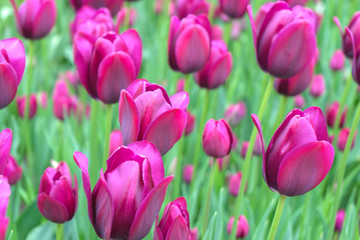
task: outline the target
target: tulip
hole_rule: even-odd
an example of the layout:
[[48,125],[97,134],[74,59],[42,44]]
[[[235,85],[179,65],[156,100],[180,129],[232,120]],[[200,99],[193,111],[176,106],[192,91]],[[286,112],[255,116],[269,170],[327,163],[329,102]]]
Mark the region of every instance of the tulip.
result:
[[46,92],[40,92],[38,96],[38,99],[37,100],[42,108],[45,108],[43,109],[47,108],[48,104],[48,96]]
[[210,89],[214,89],[224,84],[226,80],[230,74],[232,67],[232,57],[231,53],[227,49],[226,44],[221,40],[213,40],[211,43],[211,53],[209,58],[207,62],[203,68],[195,74],[195,79],[200,87]]
[[60,162],[56,168],[48,167],[45,171],[41,178],[40,182],[38,200],[38,208],[42,215],[47,219],[55,223],[63,223],[72,219],[76,211],[78,198],[77,193],[77,183],[76,176],[74,177],[75,181],[75,188],[72,187],[72,182],[70,170],[68,166],[65,162]]
[[189,240],[198,240],[198,230],[199,229],[195,228],[190,231],[190,235]]
[[238,39],[241,33],[246,27],[246,23],[245,23],[242,18],[241,20],[233,20],[231,24],[231,28],[230,35],[231,39],[233,40]]
[[249,143],[248,141],[244,141],[242,144],[240,153],[241,157],[245,159],[249,144]]
[[[355,12],[350,21],[348,25],[349,30],[352,32],[354,40],[356,54],[360,53],[360,12]],[[335,20],[339,27],[342,34],[342,49],[346,57],[352,59],[354,55],[353,45],[351,37],[347,33],[342,31],[340,24],[337,19]]]
[[316,43],[314,19],[301,11],[296,11],[292,9],[284,2],[276,2],[266,15],[258,33],[256,33],[255,25],[251,16],[254,39],[258,63],[263,70],[276,77],[285,79],[295,76],[305,69],[315,54],[316,50]]
[[253,121],[259,132],[262,141],[263,157],[263,176],[265,181],[271,190],[286,196],[294,196],[301,195],[313,189],[326,177],[332,166],[334,158],[334,149],[329,140],[325,118],[320,108],[316,107],[311,107],[303,111],[296,109],[292,110],[287,116],[284,121],[279,127],[274,134],[265,153],[261,127],[260,123],[256,115],[252,115]]
[[212,40],[222,40],[223,38],[223,32],[222,28],[218,25],[213,25],[212,28]]
[[88,0],[69,0],[69,1],[71,5],[74,9],[74,10],[78,11],[87,1]]
[[220,171],[221,171],[226,168],[229,164],[230,159],[229,156],[226,156],[222,158],[210,159],[209,163],[210,167],[215,163],[217,166],[219,170]]
[[254,22],[256,30],[257,35],[258,34],[260,30],[260,28],[267,14],[273,6],[274,4],[274,2],[266,2],[268,3],[264,3],[259,9],[256,15],[255,21]]
[[234,196],[235,198],[238,194],[238,192],[239,190],[242,177],[242,173],[240,172],[237,173],[232,175],[231,175],[229,179],[228,186],[229,191],[230,195]]
[[17,8],[15,0],[10,0],[14,10],[15,19],[17,24],[17,28],[20,34],[24,37],[30,39],[40,39],[44,37],[49,34],[55,24],[57,12],[56,8],[56,4],[55,0],[26,0]]
[[121,130],[113,130],[110,135],[109,153],[110,156],[118,147],[119,147],[123,145],[123,138]]
[[337,213],[336,216],[335,227],[335,231],[337,232],[341,232],[343,226],[343,222],[344,222],[346,213],[344,209],[340,209]]
[[210,5],[207,1],[203,0],[175,0],[174,3],[174,13],[177,17],[181,19],[186,17],[190,14],[197,15],[203,14],[207,15],[209,11],[210,7]]
[[[238,220],[237,222],[236,233],[236,237],[237,239],[241,238],[245,238],[248,235],[249,231],[249,225],[247,221],[247,220],[244,215],[240,215]],[[227,232],[230,236],[232,228],[234,220],[234,217],[231,217],[227,225]]]
[[302,6],[306,5],[306,4],[308,0],[282,0],[288,3],[291,7],[293,7],[297,5],[301,5]]
[[144,79],[138,79],[131,84],[126,90],[121,90],[119,105],[119,120],[123,137],[123,143],[127,145],[132,142],[146,140],[154,143],[161,153],[163,155],[169,151],[175,143],[179,140],[183,133],[185,128],[187,114],[186,109],[189,102],[189,97],[187,92],[180,92],[169,98],[164,88],[159,85],[150,83]]
[[[339,150],[343,152],[345,149],[346,143],[347,143],[350,132],[350,129],[348,128],[344,128],[340,131],[337,144]],[[353,149],[354,146],[357,133],[357,131],[356,131],[352,142],[350,150]]]
[[22,78],[25,66],[25,52],[23,43],[19,39],[15,38],[10,38],[8,39],[0,40],[0,110],[10,104],[15,97],[17,90],[17,88]]
[[121,8],[123,4],[123,0],[70,0],[70,2],[74,9],[77,10],[81,9],[81,7],[87,5],[97,9],[102,8],[108,8],[113,16],[116,15]]
[[[326,121],[329,127],[334,127],[337,115],[339,114],[339,109],[340,107],[339,102],[335,101],[328,107],[327,106],[326,115]],[[347,109],[347,107],[345,107],[342,113],[338,127],[341,128],[343,127],[346,121]]]
[[[132,27],[136,21],[137,13],[135,8],[123,8],[118,12],[117,17],[117,24],[116,28],[117,30],[122,26],[126,28]],[[125,22],[126,18],[128,18],[128,24],[127,26],[123,26],[126,24]]]
[[198,71],[204,67],[210,55],[211,27],[209,20],[205,15],[196,16],[191,14],[180,21],[178,17],[174,16],[171,19],[169,32],[168,49],[169,63],[171,68],[175,71],[180,71],[186,74]]
[[179,92],[184,91],[185,79],[181,78],[183,79],[179,79],[176,86],[176,92]]
[[344,53],[340,50],[336,50],[333,55],[330,61],[330,68],[334,71],[339,71],[343,69],[344,67],[345,61],[345,57]]
[[84,34],[76,34],[74,42],[74,57],[81,82],[91,97],[98,99],[107,104],[116,103],[119,99],[120,91],[126,88],[129,84],[135,80],[140,70],[142,55],[142,43],[139,35],[134,29],[130,29],[119,35],[114,32],[109,32],[99,38],[94,42]]
[[10,155],[9,154],[8,162],[4,170],[3,175],[7,178],[10,185],[14,185],[15,184],[19,181],[22,175],[22,169],[17,163],[14,157]]
[[[35,94],[31,94],[29,99],[30,99],[28,118],[31,119],[34,117],[37,111],[37,101],[36,96]],[[28,100],[27,96],[17,97],[17,107],[19,115],[22,118],[24,118],[25,113],[25,109],[26,103]]]
[[177,239],[181,239],[188,240],[190,237],[189,214],[187,210],[187,206],[185,198],[180,197],[175,200],[171,202],[166,206],[164,211],[163,216],[159,224],[158,224],[156,220],[156,228],[154,232],[154,240]]
[[203,148],[205,152],[208,156],[216,158],[220,158],[224,157],[230,153],[233,141],[233,135],[230,127],[227,122],[223,119],[217,120],[211,119],[207,121],[205,126],[202,138],[202,142]]
[[214,13],[214,17],[213,15],[214,20],[217,19],[221,20],[221,21],[226,23],[231,21],[231,18],[221,10],[220,5],[217,5],[215,8]]
[[77,86],[80,84],[80,80],[77,72],[75,71],[76,72],[69,70],[65,72],[59,74],[58,79],[60,80],[64,80],[70,84],[77,90]]
[[250,0],[219,0],[220,8],[222,12],[223,12],[227,15],[232,18],[241,18],[245,13]]
[[65,81],[63,80],[59,80],[55,83],[55,87],[54,89],[52,98],[53,102],[53,112],[56,118],[63,121],[66,115],[70,115],[72,106],[70,98],[70,95],[68,87]]
[[183,178],[185,183],[190,184],[192,180],[194,167],[193,165],[185,165],[183,171]]
[[261,156],[262,154],[262,147],[261,138],[259,134],[257,134],[255,141],[254,147],[253,149],[253,153],[254,155]]
[[294,105],[296,108],[300,108],[300,109],[304,107],[305,105],[305,100],[302,95],[298,94],[300,95],[296,95],[294,98]]
[[8,159],[10,155],[10,153],[12,142],[12,130],[10,129],[5,129],[0,132],[0,175],[2,175],[6,166],[8,163]]
[[91,186],[88,169],[88,160],[85,155],[79,152],[74,152],[74,158],[76,163],[82,172],[83,185],[88,204],[88,211],[89,217],[97,235],[101,238],[106,239],[128,239],[139,240],[144,238],[149,232],[163,203],[167,188],[173,177],[171,176],[164,178],[164,168],[160,153],[152,143],[144,141],[129,144],[129,145],[118,148],[107,160],[107,168],[105,172],[100,171],[100,178],[91,193]]
[[9,219],[6,216],[6,212],[8,205],[11,192],[10,186],[6,177],[0,176],[0,193],[1,191],[0,200],[0,239],[2,240],[6,239],[6,235],[7,227],[9,223]]
[[193,130],[195,125],[195,115],[191,114],[190,110],[186,111],[187,115],[187,121],[186,123],[184,132],[185,136],[187,136],[192,133]]
[[325,81],[323,75],[319,74],[314,76],[313,81],[310,88],[310,93],[312,96],[317,98],[318,97],[322,96],[324,92],[326,87],[325,85]]
[[231,105],[227,108],[224,114],[224,116],[227,122],[232,126],[236,126],[239,124],[240,120],[244,118],[246,114],[247,110],[246,106],[244,102],[238,102],[238,103]]

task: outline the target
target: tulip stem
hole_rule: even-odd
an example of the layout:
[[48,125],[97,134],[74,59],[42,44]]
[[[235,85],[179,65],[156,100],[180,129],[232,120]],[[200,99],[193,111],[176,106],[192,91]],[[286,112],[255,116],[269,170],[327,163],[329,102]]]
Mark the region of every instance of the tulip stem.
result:
[[282,119],[283,119],[286,112],[286,108],[287,102],[288,97],[286,96],[281,96],[280,106],[278,111],[275,123],[273,127],[273,132],[275,132],[277,128],[281,123]]
[[176,162],[176,173],[174,181],[173,198],[174,199],[180,196],[181,188],[181,179],[183,156],[184,140],[185,140],[183,135],[182,139],[180,139],[178,146],[178,156]]
[[273,220],[268,237],[268,240],[274,240],[276,235],[277,230],[281,217],[283,209],[285,204],[286,196],[282,195],[280,195],[279,198],[278,203],[275,214]]
[[[216,169],[216,159],[212,158],[213,163],[211,167],[211,170],[209,180],[206,197],[206,202],[203,206],[203,215],[204,213],[202,220],[203,218],[202,238],[203,236],[204,238],[207,227],[209,215],[211,199],[211,195],[214,182],[215,175]],[[210,160],[211,162],[211,159]]]
[[190,88],[191,74],[185,74],[184,85],[184,91],[190,94],[189,92]]
[[[254,126],[252,131],[248,148],[245,159],[242,179],[243,179],[240,184],[240,188],[236,201],[234,215],[234,219],[238,219],[240,215],[241,207],[243,200],[244,192],[246,183],[248,180],[248,176],[251,162],[251,158],[255,142],[257,131],[256,127]],[[259,121],[262,118],[270,96],[273,88],[273,84],[274,78],[272,77],[267,83],[266,89],[262,99],[258,114]],[[236,238],[236,224],[233,224],[233,225],[231,233],[230,240],[235,240]]]
[[92,98],[91,109],[90,130],[90,140],[89,138],[90,144],[90,157],[91,155],[90,162],[90,176],[94,183],[96,174],[96,173],[100,170],[96,168],[99,166],[97,162],[98,162],[98,147],[98,138],[97,133],[98,127],[97,129],[98,115],[98,111],[99,105],[97,101],[93,99]]
[[112,118],[112,106],[113,105],[109,104],[107,106],[107,115],[106,124],[105,133],[105,137],[104,141],[105,141],[104,155],[103,160],[102,167],[105,171],[106,165],[106,160],[108,159],[109,151],[109,145],[110,137]]
[[351,147],[354,137],[360,118],[360,101],[357,106],[357,110],[351,128],[349,136],[347,140],[344,152],[342,156],[342,158],[339,162],[338,171],[336,176],[336,180],[334,184],[338,184],[337,185],[335,192],[335,200],[330,212],[330,215],[331,219],[330,224],[328,227],[328,232],[327,239],[331,240],[334,232],[335,221],[336,219],[336,214],[341,198],[343,188],[342,185],[345,170],[346,164]]
[[56,240],[63,240],[64,238],[64,228],[63,224],[58,223],[57,225],[56,236]]

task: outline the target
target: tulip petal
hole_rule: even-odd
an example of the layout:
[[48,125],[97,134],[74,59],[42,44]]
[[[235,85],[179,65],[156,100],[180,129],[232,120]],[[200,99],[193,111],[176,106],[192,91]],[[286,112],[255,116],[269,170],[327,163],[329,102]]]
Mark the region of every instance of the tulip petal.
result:
[[209,77],[210,87],[211,89],[216,88],[225,83],[225,82],[231,71],[232,67],[232,58],[231,54],[228,52],[215,62],[211,69],[209,73]]
[[267,185],[268,183],[268,181],[266,177],[266,170],[265,172],[266,166],[265,148],[265,147],[262,130],[260,121],[257,115],[255,114],[251,114],[251,117],[254,124],[258,131],[260,138],[261,142],[262,154],[263,158],[262,171],[263,177],[266,183]]
[[162,233],[160,229],[156,226],[154,232],[153,240],[164,240],[163,234]]
[[23,74],[24,72],[26,59],[25,55],[25,51],[23,43],[19,39],[15,38],[8,38],[10,39],[5,39],[0,41],[0,51],[2,48],[6,50],[7,55],[8,55],[11,66],[13,67],[16,72],[17,78],[17,84],[19,84],[22,79]]
[[43,1],[41,5],[34,20],[32,32],[32,35],[35,39],[42,38],[48,34],[51,30],[55,24],[56,17],[56,13],[57,14],[55,1]]
[[0,239],[2,240],[6,239],[6,234],[9,221],[9,219],[5,217],[0,217]]
[[37,201],[39,211],[40,211],[45,218],[53,222],[58,223],[64,223],[68,218],[69,217],[68,212],[64,204],[49,196],[44,193],[40,193],[38,197],[38,203]]
[[66,208],[68,215],[68,219],[65,220],[67,220],[71,219],[75,212],[75,204],[76,200],[74,195],[73,194],[73,190],[71,185],[69,185],[69,181],[65,178],[67,177],[62,176],[59,180],[56,181],[54,187],[52,188],[49,196],[54,199],[62,203],[63,203]]
[[11,103],[15,96],[17,91],[17,85],[18,87],[17,80],[17,76],[15,71],[13,67],[9,64],[5,62],[1,63],[0,64],[0,87],[1,91],[0,98],[0,109],[4,108]]
[[137,77],[140,71],[141,66],[142,54],[142,42],[140,37],[138,33],[135,29],[129,29],[127,30],[121,34],[121,37],[124,41],[128,49],[128,53],[129,53],[134,63],[135,67],[135,78]]
[[175,53],[175,46],[176,42],[175,40],[177,32],[180,26],[180,21],[178,17],[176,16],[172,16],[170,22],[169,29],[168,48],[168,59],[170,67],[175,71],[177,71],[179,70],[178,66],[176,62]]
[[132,160],[135,154],[134,153],[130,148],[125,146],[121,146],[111,154],[111,155],[106,162],[107,164],[107,168],[105,173],[105,177],[109,171],[110,172],[114,170],[121,164],[126,161],[131,160]]
[[8,162],[8,160],[10,153],[12,142],[12,130],[10,129],[5,129],[0,132],[0,174],[3,174],[5,168]]
[[326,120],[322,111],[319,107],[314,106],[305,110],[304,113],[308,114],[310,115],[311,123],[315,130],[318,142],[319,141],[329,141],[328,133],[327,128]]
[[186,111],[187,108],[190,100],[189,98],[189,94],[187,92],[183,91],[182,91],[175,94],[170,97],[170,101],[173,108],[180,108],[182,110]]
[[334,156],[334,148],[328,141],[321,141],[319,142],[311,142],[297,147],[286,154],[279,167],[277,181],[279,193],[288,196],[294,196],[301,195],[315,188],[326,176],[332,167]]
[[144,238],[149,232],[159,212],[165,197],[167,187],[173,179],[173,176],[167,177],[150,192],[144,200],[137,211],[136,215],[130,230],[129,236],[128,240],[139,240]]
[[133,98],[133,99],[137,98],[137,97],[145,92],[146,92],[146,85],[150,83],[145,79],[138,79],[134,81],[126,88],[126,90]]
[[188,225],[186,221],[183,217],[179,215],[179,216],[175,218],[175,219],[169,228],[165,240],[186,239],[188,239],[189,233],[189,229]]
[[172,109],[162,114],[153,121],[148,127],[144,135],[143,139],[151,142],[155,144],[155,145],[159,150],[162,156],[163,155],[168,152],[172,147],[181,137],[183,133],[186,123],[187,116],[186,112],[180,109]]
[[140,119],[139,112],[136,105],[134,100],[131,96],[126,90],[122,90],[120,94],[119,107],[119,120],[121,128],[121,130],[123,134],[123,145],[127,145],[133,142],[137,141],[140,129]]

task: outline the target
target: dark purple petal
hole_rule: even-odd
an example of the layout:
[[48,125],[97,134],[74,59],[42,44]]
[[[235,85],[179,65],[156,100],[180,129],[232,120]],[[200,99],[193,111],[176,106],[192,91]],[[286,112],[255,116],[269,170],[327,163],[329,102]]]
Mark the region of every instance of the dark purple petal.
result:
[[123,141],[124,145],[127,145],[133,142],[137,141],[140,129],[140,119],[139,112],[136,105],[134,100],[130,94],[126,91],[122,90],[120,95],[119,108],[119,120],[121,128],[123,135]]

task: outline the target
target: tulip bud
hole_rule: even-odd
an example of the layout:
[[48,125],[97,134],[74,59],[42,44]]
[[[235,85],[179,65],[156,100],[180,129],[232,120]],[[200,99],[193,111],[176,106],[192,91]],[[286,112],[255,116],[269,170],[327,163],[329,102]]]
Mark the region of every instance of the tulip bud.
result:
[[176,92],[179,92],[184,91],[185,79],[181,78],[183,79],[179,79],[176,86]]
[[[137,14],[136,9],[134,8],[123,8],[118,12],[117,17],[117,22],[116,29],[119,29],[120,27],[124,27],[128,28],[133,26],[136,20]],[[126,26],[124,26],[126,18],[128,18],[128,25]]]
[[326,87],[325,85],[325,81],[323,75],[319,74],[314,76],[313,81],[310,88],[310,94],[314,97],[316,98],[322,96],[324,92]]
[[296,95],[294,98],[294,105],[296,108],[300,108],[300,109],[304,107],[305,105],[305,100],[302,95],[298,94],[300,95]]
[[286,117],[284,121],[276,131],[269,144],[265,154],[265,148],[263,140],[260,122],[256,115],[252,115],[253,121],[259,132],[262,141],[263,157],[263,176],[265,181],[271,190],[286,196],[296,196],[301,195],[315,188],[326,177],[332,166],[334,158],[334,149],[329,140],[325,118],[320,108],[316,107],[311,107],[303,111],[296,109],[292,110]]
[[209,20],[205,15],[201,15],[197,16],[193,15],[189,15],[180,21],[178,17],[174,16],[171,18],[169,34],[168,47],[169,65],[175,71],[180,71],[186,74],[198,71],[204,67],[210,55],[211,27]]
[[245,23],[242,18],[241,20],[233,20],[231,25],[231,29],[230,36],[232,40],[238,39],[241,33],[246,27],[246,23]]
[[[19,115],[22,119],[23,117],[24,119],[25,113],[26,104],[29,98],[27,96],[17,97],[17,107]],[[34,117],[37,111],[37,102],[36,95],[31,93],[29,103],[30,101],[29,108],[28,118],[31,119]]]
[[123,139],[121,130],[113,130],[110,135],[109,153],[109,156],[119,147],[123,145]]
[[205,14],[203,15],[208,15],[209,9],[210,9],[210,5],[207,1],[203,0],[175,0],[174,3],[174,15],[175,15],[180,19],[187,17],[189,14],[198,15]]
[[46,92],[40,92],[38,96],[38,99],[37,99],[40,105],[43,109],[47,108],[48,104],[48,96]]
[[191,114],[191,112],[189,110],[185,113],[187,113],[187,120],[184,132],[185,136],[188,136],[193,131],[195,124],[195,115]]
[[336,50],[333,55],[330,61],[330,68],[334,71],[339,71],[343,69],[344,67],[345,61],[345,57],[344,53],[340,50]]
[[214,159],[211,158],[209,162],[210,167],[215,163],[219,170],[220,171],[222,171],[228,167],[230,159],[229,155],[226,156],[222,158],[218,158]]
[[[237,222],[236,233],[236,237],[237,239],[244,238],[248,235],[249,231],[249,225],[247,221],[247,220],[244,215],[240,215],[238,220]],[[231,233],[234,220],[234,217],[231,217],[227,225],[227,232],[230,236]]]
[[234,18],[241,18],[245,13],[250,0],[219,0],[220,7],[221,11],[228,15],[229,17]]
[[239,124],[240,120],[244,118],[246,114],[247,110],[246,106],[244,102],[238,102],[238,103],[231,105],[227,108],[224,114],[224,116],[227,122],[232,126],[236,126]]
[[241,157],[245,159],[247,152],[249,144],[249,143],[248,141],[244,141],[242,144],[240,153]]
[[259,134],[257,134],[256,137],[254,146],[253,150],[253,154],[258,156],[262,156],[262,147],[261,138]]
[[6,177],[0,176],[0,193],[1,191],[0,200],[0,239],[2,240],[6,239],[6,233],[9,222],[9,220],[6,216],[6,211],[8,206],[9,200],[11,194],[11,190],[10,186]]
[[344,209],[341,209],[337,212],[336,217],[335,226],[335,230],[336,232],[340,232],[342,231],[343,223],[344,222],[346,213]]
[[214,89],[224,84],[227,78],[230,74],[232,67],[232,57],[231,53],[227,49],[226,43],[221,40],[213,40],[211,43],[211,53],[209,58],[207,62],[203,68],[195,74],[195,79],[200,87],[210,89]]
[[181,239],[188,240],[190,236],[189,215],[185,198],[180,197],[175,200],[171,202],[166,206],[164,211],[163,216],[159,224],[158,224],[156,220],[156,228],[154,232],[154,240],[177,239]]
[[222,28],[218,25],[213,25],[212,30],[212,40],[222,40],[223,38],[223,32]]
[[72,219],[76,211],[78,198],[77,193],[77,183],[76,176],[74,177],[75,181],[75,186],[73,189],[72,185],[71,174],[68,165],[64,162],[60,162],[56,168],[48,167],[45,171],[41,178],[40,182],[38,200],[37,204],[39,210],[46,219],[55,223],[63,223]]
[[0,132],[0,175],[2,175],[6,166],[8,163],[8,159],[10,155],[10,153],[12,142],[12,130],[10,129],[5,129]]
[[[340,106],[339,102],[335,101],[327,108],[326,113],[326,121],[329,127],[334,127],[335,125],[336,118],[339,113],[339,110]],[[344,126],[346,119],[347,111],[347,107],[345,107],[341,116],[340,122],[338,127],[341,128]]]
[[192,180],[193,176],[194,165],[193,167],[193,165],[185,165],[183,171],[183,179],[185,183],[190,184]]
[[226,23],[231,21],[231,19],[228,15],[223,12],[222,11],[219,5],[218,5],[215,7],[213,19],[217,19],[221,20],[221,21]]
[[[344,128],[340,131],[337,144],[339,150],[343,152],[345,149],[346,144],[348,140],[350,132],[350,129],[348,128]],[[356,131],[351,145],[350,150],[352,150],[354,146],[357,133],[357,131]]]
[[8,105],[12,102],[15,97],[17,90],[17,88],[22,78],[25,66],[25,52],[23,44],[19,39],[15,38],[10,38],[8,39],[0,40],[0,110]]
[[195,228],[190,231],[190,235],[189,240],[198,240],[198,230],[199,229]]
[[231,175],[228,182],[228,186],[229,192],[232,196],[237,197],[241,182],[242,177],[242,173],[240,172],[237,173],[232,175]]
[[79,152],[74,152],[74,159],[82,172],[83,185],[88,204],[88,212],[90,220],[98,236],[105,239],[142,239],[149,233],[164,200],[167,188],[173,177],[171,176],[164,178],[164,168],[161,156],[154,144],[146,141],[141,141],[120,147],[111,155],[107,161],[107,167],[105,173],[100,172],[100,178],[91,193],[91,184],[88,169],[88,160],[86,156]]
[[17,29],[22,36],[29,39],[40,39],[44,37],[49,34],[55,24],[57,12],[56,7],[56,2],[53,0],[26,0],[17,8],[15,0],[10,0],[12,5],[14,9],[14,13],[17,25]]
[[254,24],[255,24],[256,32],[258,34],[260,30],[260,28],[267,14],[273,6],[274,4],[274,2],[269,2],[265,3],[260,7],[256,16]]
[[55,87],[54,89],[52,98],[53,102],[53,112],[56,118],[60,120],[64,120],[65,116],[66,116],[70,115],[71,111],[72,104],[71,103],[69,90],[67,85],[65,81],[64,80],[60,80],[55,83]]
[[19,181],[22,175],[22,169],[17,163],[14,157],[10,155],[9,154],[8,162],[4,170],[3,175],[7,178],[10,185],[14,185],[15,184]]
[[[359,32],[360,26],[360,12],[355,12],[351,19],[349,24],[348,25],[349,30],[353,33],[356,54],[360,52],[360,30]],[[348,58],[352,59],[354,54],[353,53],[353,49],[351,37],[345,32],[344,31],[342,38],[342,48],[344,53]]]
[[303,6],[306,5],[306,4],[308,0],[282,0],[288,3],[291,7],[293,7],[297,5]]

